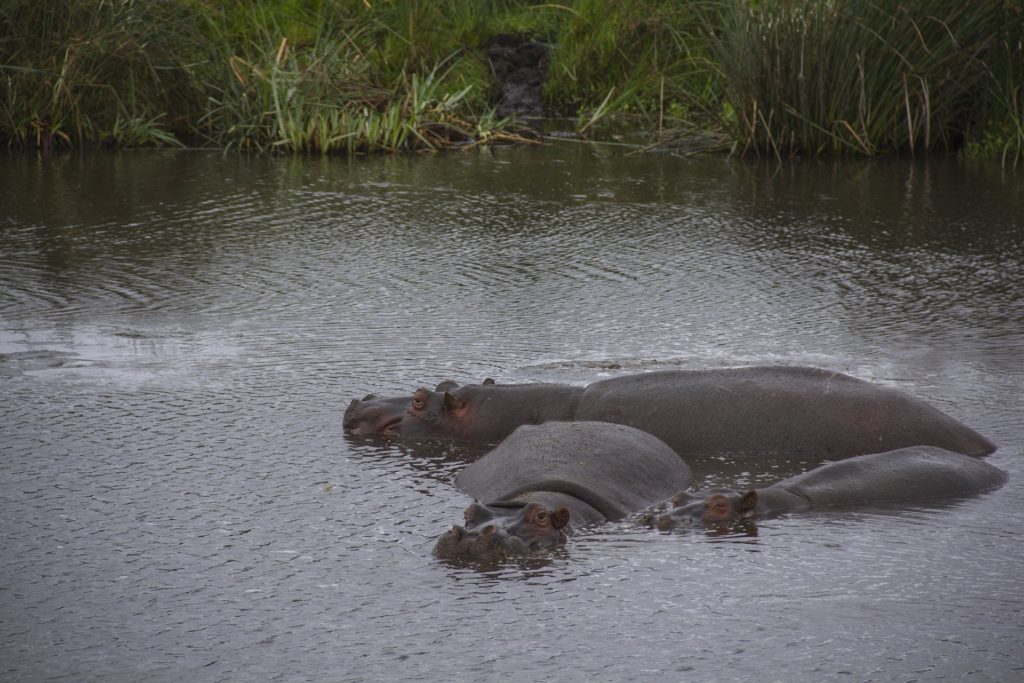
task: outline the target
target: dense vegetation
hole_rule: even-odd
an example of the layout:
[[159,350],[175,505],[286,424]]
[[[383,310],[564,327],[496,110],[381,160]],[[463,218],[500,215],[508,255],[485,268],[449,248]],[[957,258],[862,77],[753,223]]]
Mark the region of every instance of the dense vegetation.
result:
[[552,46],[542,97],[548,114],[572,118],[579,132],[598,135],[611,124],[649,130],[655,141],[698,131],[712,132],[738,152],[776,155],[951,151],[1016,160],[1024,158],[1024,2],[1017,0],[566,0],[557,3],[523,0],[0,0],[0,141],[9,146],[68,147],[78,145],[208,145],[231,149],[330,152],[422,150],[516,138],[516,124],[494,114],[495,82],[486,47],[501,35]]

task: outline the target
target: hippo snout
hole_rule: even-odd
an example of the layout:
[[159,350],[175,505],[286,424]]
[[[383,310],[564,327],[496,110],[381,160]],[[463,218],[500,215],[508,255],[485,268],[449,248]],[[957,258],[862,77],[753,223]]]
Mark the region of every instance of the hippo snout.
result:
[[371,394],[361,400],[357,399],[352,400],[346,409],[343,416],[343,428],[346,433],[358,436],[363,436],[375,434],[392,435],[399,435],[406,408],[407,402],[403,399],[381,399]]
[[509,535],[491,523],[478,529],[467,529],[459,525],[455,525],[439,537],[434,549],[435,556],[448,559],[492,562],[505,560],[512,556],[526,554],[529,549],[520,539]]

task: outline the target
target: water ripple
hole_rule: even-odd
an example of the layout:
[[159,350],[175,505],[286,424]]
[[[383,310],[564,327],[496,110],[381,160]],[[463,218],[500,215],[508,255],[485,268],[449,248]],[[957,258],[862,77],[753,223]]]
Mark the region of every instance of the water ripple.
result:
[[[245,159],[212,154],[154,152],[0,160],[0,184],[12,198],[0,220],[0,502],[5,525],[0,533],[0,675],[7,679],[213,679],[496,680],[515,674],[529,679],[698,680],[774,676],[781,680],[947,678],[964,674],[1009,680],[1024,667],[1019,649],[1021,472],[1023,194],[1020,185],[941,162],[748,165],[729,161],[610,156],[583,145],[417,159]],[[339,420],[345,402],[368,393],[396,394],[446,379],[587,383],[622,373],[767,363],[825,366],[910,391],[969,423],[1001,444],[989,460],[1012,475],[998,492],[938,506],[807,513],[765,521],[755,536],[657,532],[631,520],[590,528],[542,561],[510,562],[488,569],[439,563],[429,549],[469,502],[452,481],[480,451],[446,444],[432,450],[344,438]],[[776,468],[723,461],[701,473],[700,485],[764,485],[778,478]]]

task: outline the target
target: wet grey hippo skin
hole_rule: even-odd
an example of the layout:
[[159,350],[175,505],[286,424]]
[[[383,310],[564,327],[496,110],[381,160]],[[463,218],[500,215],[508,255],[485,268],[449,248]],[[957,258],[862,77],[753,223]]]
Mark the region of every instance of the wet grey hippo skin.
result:
[[[346,431],[358,435],[385,433],[412,439],[448,439],[497,444],[520,425],[572,420],[584,388],[557,384],[521,384],[499,385],[489,379],[482,384],[461,386],[451,381],[441,382],[434,391],[421,387],[412,396],[351,402],[342,422]],[[369,419],[367,410],[384,412],[388,417],[384,430],[380,428],[381,418]]]
[[974,456],[990,454],[996,446],[973,430],[926,403],[900,391],[830,371],[798,367],[752,367],[746,368],[658,372],[614,378],[591,384],[583,394],[575,419],[608,421],[633,426],[658,436],[685,458],[725,453],[758,455],[766,454],[835,459],[917,445],[930,445]]
[[359,435],[381,434],[388,435],[399,435],[401,423],[409,405],[410,397],[399,397],[381,398],[371,394],[360,400],[353,400],[345,411],[343,418],[343,428],[348,432]]
[[[596,382],[584,388],[553,384],[459,386],[449,382],[434,391],[419,389],[409,401],[406,413],[388,425],[389,433],[412,438],[439,438],[496,443],[519,425],[555,420],[602,421],[632,426],[657,436],[686,459],[702,459],[724,454],[739,456],[783,455],[814,459],[835,459],[917,445],[931,445],[970,455],[985,455],[996,449],[992,443],[968,427],[926,403],[900,391],[833,372],[811,368],[775,366],[683,371],[667,371],[623,376]],[[346,429],[351,433],[368,433],[374,430],[354,417],[362,407],[355,401],[346,413]]]
[[576,529],[591,524],[617,520],[662,501],[683,485],[688,486],[692,478],[688,465],[665,444],[648,434],[625,426],[590,422],[549,422],[543,425],[519,427],[496,448],[461,472],[456,479],[456,485],[476,501],[464,510],[465,526],[455,526],[439,538],[434,551],[441,558],[492,561],[523,554],[563,543]]
[[678,494],[672,501],[673,509],[652,519],[657,527],[664,529],[680,525],[716,524],[743,521],[813,508],[846,508],[861,505],[917,502],[969,495],[1000,487],[1007,479],[1005,472],[979,459],[931,446],[915,446],[888,452],[871,454],[829,463],[764,488],[742,492],[723,489],[705,492]]

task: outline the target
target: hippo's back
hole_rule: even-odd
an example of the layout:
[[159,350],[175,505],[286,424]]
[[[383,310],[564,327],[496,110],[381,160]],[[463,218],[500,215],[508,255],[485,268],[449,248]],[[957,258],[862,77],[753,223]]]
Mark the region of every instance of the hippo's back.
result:
[[462,471],[456,479],[457,486],[475,499],[484,502],[505,500],[530,491],[554,491],[572,495],[596,508],[609,519],[616,519],[664,500],[690,485],[692,479],[689,467],[674,451],[654,436],[623,425],[594,422],[549,422],[544,424],[521,426],[491,452]]
[[1007,475],[1001,470],[977,458],[930,446],[915,446],[888,452],[865,455],[827,464],[777,483],[773,488],[780,488],[805,498],[812,507],[849,506],[947,498],[969,495],[996,488],[1004,483]]
[[684,457],[707,457],[719,454],[780,455],[835,459],[917,445],[931,445],[971,455],[984,455],[995,449],[991,442],[948,415],[903,392],[835,372],[805,367],[770,366],[684,371],[667,371],[619,377],[593,383],[583,392],[576,419],[606,421],[633,426],[657,436]]

